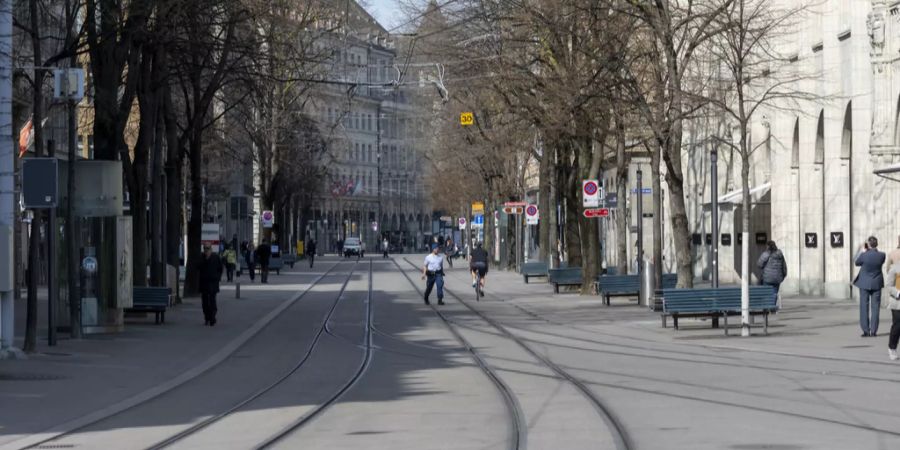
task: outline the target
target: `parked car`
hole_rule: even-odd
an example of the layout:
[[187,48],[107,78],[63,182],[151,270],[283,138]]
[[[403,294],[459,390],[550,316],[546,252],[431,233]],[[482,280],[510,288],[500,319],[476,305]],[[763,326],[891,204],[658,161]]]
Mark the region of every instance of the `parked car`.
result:
[[360,239],[355,237],[349,237],[344,240],[343,248],[342,250],[345,257],[348,258],[352,256],[364,257],[364,250],[361,243]]

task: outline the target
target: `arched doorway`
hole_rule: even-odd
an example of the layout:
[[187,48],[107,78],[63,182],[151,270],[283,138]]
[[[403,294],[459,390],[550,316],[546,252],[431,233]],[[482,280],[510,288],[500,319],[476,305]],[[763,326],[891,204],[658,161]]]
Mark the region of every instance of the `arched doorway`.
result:
[[824,164],[825,160],[825,133],[824,110],[817,117],[814,137],[810,145],[800,147],[800,195],[797,207],[800,211],[800,266],[801,270],[799,275],[800,293],[807,295],[820,295],[824,294],[825,268],[825,255],[823,250],[826,243],[824,238],[825,226]]

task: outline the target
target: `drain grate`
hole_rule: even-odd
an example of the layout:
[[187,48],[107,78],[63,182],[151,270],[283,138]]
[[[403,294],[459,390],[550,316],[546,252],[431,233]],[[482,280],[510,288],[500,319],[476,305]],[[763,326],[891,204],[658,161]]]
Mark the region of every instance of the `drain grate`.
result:
[[0,373],[0,381],[47,381],[64,379],[65,377],[60,375],[50,374],[26,373]]

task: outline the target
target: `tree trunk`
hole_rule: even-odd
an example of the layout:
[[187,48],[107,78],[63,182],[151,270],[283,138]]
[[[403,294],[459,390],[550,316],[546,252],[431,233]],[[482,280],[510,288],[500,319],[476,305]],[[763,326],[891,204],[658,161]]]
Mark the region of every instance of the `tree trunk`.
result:
[[579,167],[580,163],[579,157],[570,140],[566,145],[565,157],[561,164],[567,165],[564,195],[565,235],[568,267],[582,267],[580,216],[582,217],[579,199],[580,186],[576,181],[580,173]]
[[199,294],[199,263],[202,257],[202,234],[203,212],[202,153],[202,146],[198,131],[195,131],[189,144],[190,175],[191,189],[190,194],[191,208],[190,217],[188,221],[186,275],[184,290],[186,296],[193,296]]
[[[678,278],[677,287],[682,288],[689,288],[693,287],[692,255],[687,213],[684,195],[684,179],[681,161],[681,143],[682,139],[681,124],[680,120],[674,122],[669,137],[668,145],[663,155],[667,170],[665,178],[669,191],[670,212]],[[681,111],[679,102],[676,111]]]
[[544,262],[548,262],[551,254],[551,238],[553,231],[551,223],[551,207],[555,208],[555,202],[551,202],[551,180],[553,176],[553,169],[551,155],[551,143],[545,140],[541,158],[539,165],[539,183],[538,208],[540,216],[538,225],[539,241],[539,254],[538,259]]
[[[165,230],[166,240],[165,256],[166,262],[177,270],[181,270],[181,254],[180,249],[183,237],[183,222],[182,207],[183,191],[182,187],[183,167],[183,150],[179,142],[176,118],[169,87],[165,86],[163,90],[163,116],[166,138],[166,196],[165,200],[166,216]],[[178,281],[180,277],[176,276],[175,295],[176,301],[180,301],[181,297],[178,288]]]
[[619,206],[616,211],[617,273],[623,275],[628,273],[628,247],[627,238],[629,234],[628,223],[628,216],[626,213],[625,204],[628,194],[628,186],[627,188],[629,162],[626,151],[626,141],[624,125],[620,117],[616,121],[616,189]]
[[555,140],[552,147],[546,155],[550,162],[549,177],[549,204],[547,212],[547,218],[549,254],[550,258],[549,263],[550,268],[559,268],[560,258],[559,235],[560,237],[559,226],[560,221],[559,206],[562,200],[559,195],[558,188],[560,185],[560,169],[558,165],[558,150],[557,143]]
[[[600,253],[598,224],[601,219],[586,218],[583,214],[579,218],[580,228],[582,259],[582,273],[584,282],[581,286],[581,295],[590,295],[592,287],[590,280],[596,280],[600,268],[599,259]],[[577,147],[580,153],[579,158],[582,179],[598,179],[601,152],[592,145],[591,139],[587,138]],[[576,192],[580,186],[576,181]]]
[[750,164],[750,152],[748,146],[748,128],[746,122],[741,125],[741,163],[742,203],[742,230],[741,275],[741,297],[742,327],[741,334],[745,337],[750,336],[749,290],[750,276],[750,271],[749,250],[751,243],[749,236],[751,207],[750,200],[749,184]]
[[[23,351],[30,353],[36,351],[38,303],[37,297],[38,283],[40,272],[40,234],[42,219],[41,211],[34,210],[29,243],[29,259],[26,316],[26,331]],[[44,70],[35,68],[32,90],[33,112],[32,117],[34,153],[36,157],[43,157],[43,137],[44,101],[42,88],[44,76]],[[30,26],[33,31],[31,38],[34,65],[38,67],[43,66],[40,30],[44,29],[40,25],[38,9],[38,0],[29,0],[29,10]]]

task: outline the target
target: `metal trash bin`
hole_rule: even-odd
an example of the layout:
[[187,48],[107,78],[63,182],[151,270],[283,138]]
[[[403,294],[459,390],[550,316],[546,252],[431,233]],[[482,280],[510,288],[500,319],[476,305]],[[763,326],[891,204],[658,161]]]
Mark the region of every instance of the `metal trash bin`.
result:
[[653,301],[656,289],[656,281],[654,275],[654,264],[648,259],[643,260],[643,269],[640,275],[641,279],[639,298],[640,305],[653,309]]

